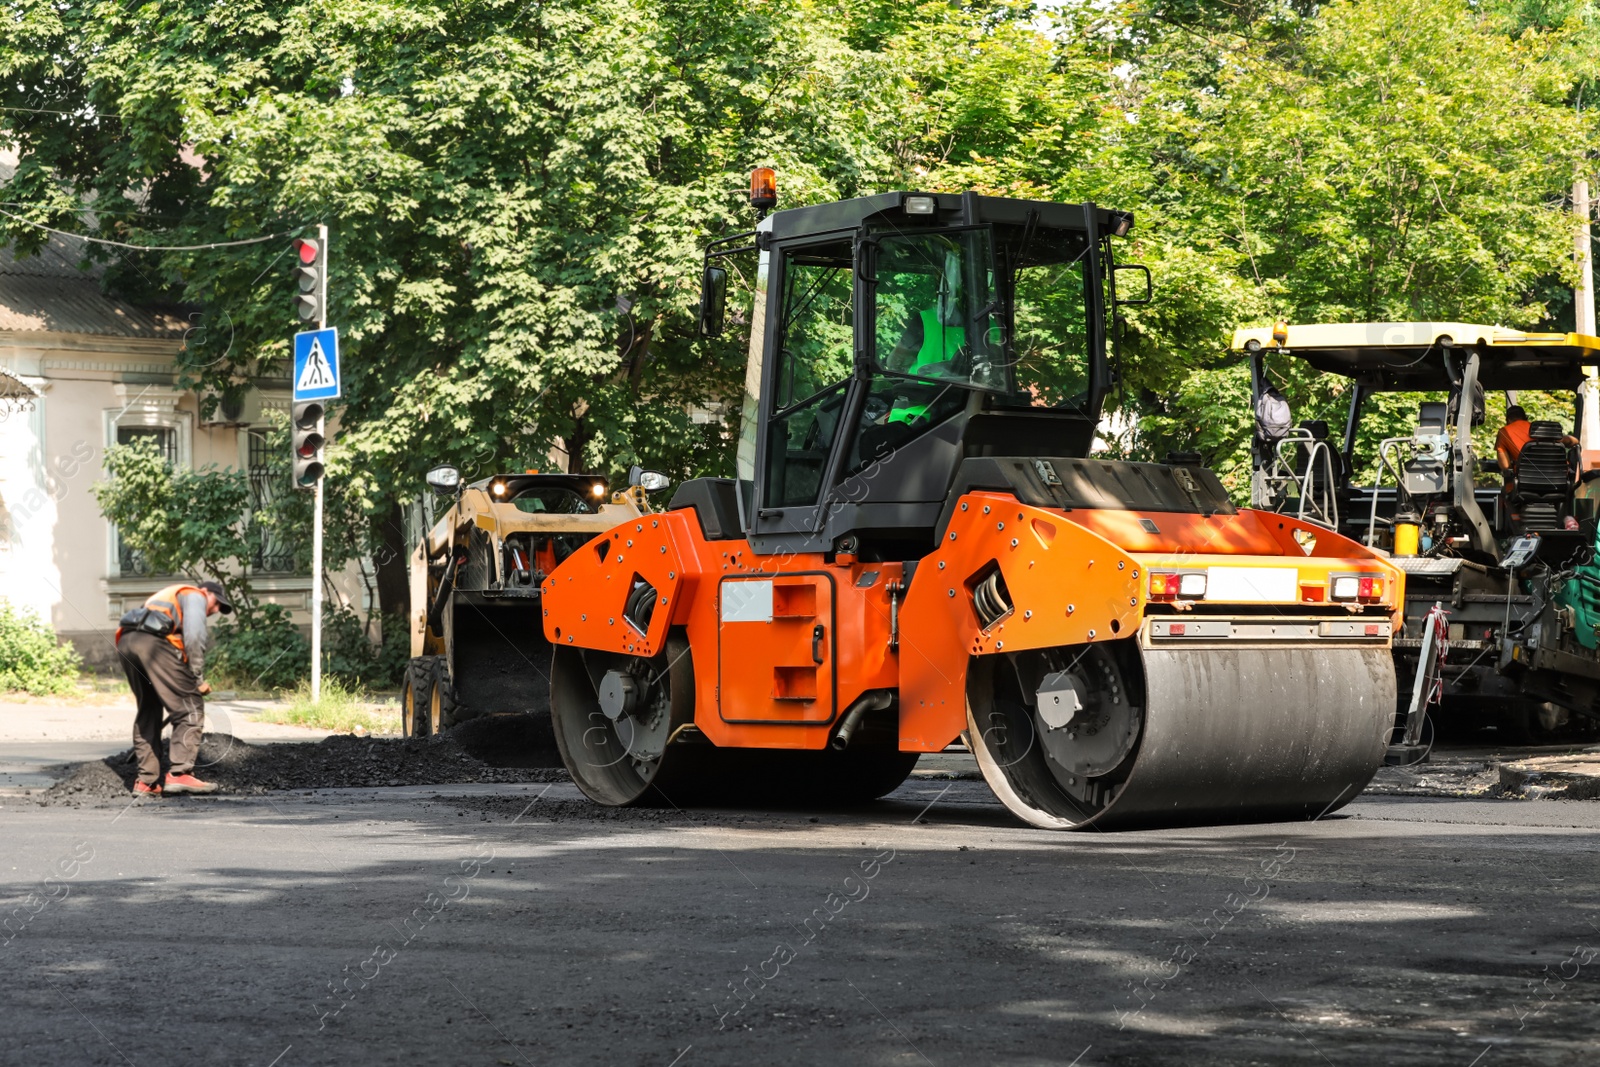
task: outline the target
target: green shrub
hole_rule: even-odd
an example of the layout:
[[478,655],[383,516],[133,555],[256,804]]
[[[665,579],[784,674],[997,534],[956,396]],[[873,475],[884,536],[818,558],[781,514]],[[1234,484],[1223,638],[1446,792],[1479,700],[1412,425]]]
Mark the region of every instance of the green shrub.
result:
[[368,639],[365,627],[359,615],[350,608],[328,608],[324,612],[323,639],[323,664],[325,676],[337,678],[350,687],[389,687],[399,685],[409,654],[409,638],[402,621],[395,617],[386,618],[383,631],[390,636],[379,645]]
[[[291,690],[310,677],[310,645],[307,636],[291,620],[288,609],[276,604],[265,604],[216,627],[215,648],[208,670],[216,687],[249,690]],[[338,679],[350,692],[367,687],[385,688],[399,685],[409,654],[409,641],[402,622],[390,618],[383,630],[397,637],[377,645],[368,639],[361,617],[352,609],[327,605],[323,615],[323,680]]]
[[58,643],[53,629],[31,612],[20,612],[4,601],[0,601],[0,690],[20,690],[39,695],[55,695],[73,691],[82,662],[72,646]]
[[310,654],[309,642],[291,620],[288,609],[279,604],[265,604],[216,627],[214,634],[215,644],[207,672],[213,679],[226,680],[226,686],[212,682],[216,688],[263,690],[290,688],[309,674]]

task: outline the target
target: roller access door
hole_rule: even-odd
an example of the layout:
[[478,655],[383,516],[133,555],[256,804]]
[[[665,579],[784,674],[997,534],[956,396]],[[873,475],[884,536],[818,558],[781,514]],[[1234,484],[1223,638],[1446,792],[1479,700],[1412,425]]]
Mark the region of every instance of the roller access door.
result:
[[833,720],[836,708],[834,595],[833,578],[825,573],[808,572],[771,576],[725,577],[719,587],[718,713],[725,722],[755,724],[826,724]]

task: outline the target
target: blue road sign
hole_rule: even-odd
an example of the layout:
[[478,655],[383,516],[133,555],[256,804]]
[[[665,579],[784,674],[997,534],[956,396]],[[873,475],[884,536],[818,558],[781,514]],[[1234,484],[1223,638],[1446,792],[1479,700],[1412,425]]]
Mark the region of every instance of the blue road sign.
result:
[[293,398],[295,402],[336,398],[341,395],[341,385],[337,331],[335,327],[320,330],[303,332],[294,335]]

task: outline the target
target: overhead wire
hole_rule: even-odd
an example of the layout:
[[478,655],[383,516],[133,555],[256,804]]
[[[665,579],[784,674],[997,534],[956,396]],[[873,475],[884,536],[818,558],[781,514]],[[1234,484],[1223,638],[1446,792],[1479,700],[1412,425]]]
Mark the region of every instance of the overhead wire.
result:
[[78,239],[89,243],[138,251],[169,252],[186,252],[255,245],[292,236],[304,230],[308,224],[304,224],[285,231],[248,239],[181,246],[143,245],[117,241],[80,234],[47,226],[0,208],[0,214],[20,223],[59,236]]

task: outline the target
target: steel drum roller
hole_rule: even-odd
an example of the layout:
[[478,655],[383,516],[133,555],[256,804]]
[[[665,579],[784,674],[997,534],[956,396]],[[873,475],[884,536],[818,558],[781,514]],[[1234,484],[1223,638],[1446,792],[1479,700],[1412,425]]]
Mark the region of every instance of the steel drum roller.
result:
[[1046,828],[1105,828],[1281,818],[1316,818],[1356,797],[1382,763],[1395,709],[1396,683],[1391,652],[1381,647],[1214,647],[1202,649],[1138,648],[1132,640],[1100,645],[973,658],[968,683],[968,737],[987,782],[1009,809],[1029,823]]

